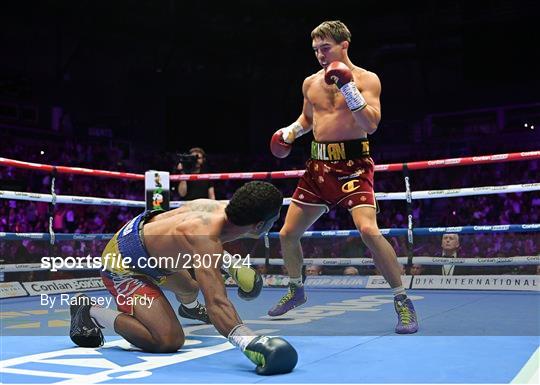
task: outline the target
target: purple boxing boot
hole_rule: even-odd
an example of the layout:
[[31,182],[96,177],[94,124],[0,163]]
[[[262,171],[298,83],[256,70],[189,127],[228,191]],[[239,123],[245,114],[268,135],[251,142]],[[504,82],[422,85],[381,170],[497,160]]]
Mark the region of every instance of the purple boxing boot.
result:
[[303,286],[297,286],[293,284],[289,284],[289,290],[287,294],[282,297],[278,304],[269,310],[268,313],[269,316],[279,316],[284,314],[294,308],[299,306],[303,304],[307,301],[307,297],[305,295]]
[[418,325],[416,313],[412,301],[404,294],[395,296],[394,301],[394,305],[396,312],[398,316],[398,322],[394,331],[399,334],[410,334],[418,332]]

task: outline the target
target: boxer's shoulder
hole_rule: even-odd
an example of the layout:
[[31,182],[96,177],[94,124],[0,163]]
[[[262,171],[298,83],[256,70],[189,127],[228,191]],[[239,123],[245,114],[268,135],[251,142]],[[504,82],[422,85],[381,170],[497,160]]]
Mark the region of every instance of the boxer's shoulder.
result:
[[180,215],[176,217],[174,222],[175,228],[182,232],[186,234],[208,234],[214,226],[217,221],[217,215],[210,213],[202,211],[198,211],[196,212],[188,212],[184,215]]
[[317,79],[321,77],[324,77],[324,69],[322,69],[318,71],[307,77],[306,80],[310,79],[313,80]]
[[207,199],[196,199],[185,204],[184,206],[186,211],[197,212],[197,211],[204,212],[216,212],[224,210],[226,204],[215,200]]
[[360,67],[355,66],[353,69],[353,75],[356,82],[367,83],[380,82],[378,75],[375,73]]
[[322,70],[316,73],[309,76],[304,80],[302,88],[304,95],[311,99],[313,96],[313,92],[317,93],[320,92],[321,88],[324,88],[324,71]]
[[323,76],[323,72],[322,71],[318,71],[318,72],[313,74],[309,76],[304,79],[303,86],[304,88],[309,87],[312,85],[319,79]]
[[219,231],[219,221],[224,215],[219,211],[206,211],[202,209],[196,210],[186,210],[177,212],[175,215],[162,218],[159,220],[144,224],[144,232],[145,238],[148,236],[156,236],[171,235],[177,238],[195,236],[207,236],[215,233]]

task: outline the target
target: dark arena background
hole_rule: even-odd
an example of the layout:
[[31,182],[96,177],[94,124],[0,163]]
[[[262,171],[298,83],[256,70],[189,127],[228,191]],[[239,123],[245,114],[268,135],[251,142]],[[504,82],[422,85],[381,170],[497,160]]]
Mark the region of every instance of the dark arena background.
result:
[[[242,1],[24,1],[3,2],[0,8],[0,383],[38,383],[539,383],[540,350],[540,66],[538,61],[540,5],[537,1],[360,1],[280,0]],[[210,324],[178,317],[187,339],[176,353],[152,353],[136,348],[112,329],[104,329],[105,345],[95,348],[77,347],[69,337],[71,322],[69,299],[80,291],[117,309],[97,267],[85,262],[98,259],[115,232],[146,209],[161,205],[174,209],[200,197],[228,201],[236,189],[253,179],[273,183],[284,195],[281,217],[261,239],[239,239],[224,246],[232,254],[239,255],[261,274],[264,288],[258,298],[247,302],[238,297],[234,275],[222,271],[228,296],[244,323],[258,334],[284,337],[298,351],[298,362],[292,373],[259,377],[252,362]],[[376,131],[368,137],[375,168],[374,189],[378,207],[377,224],[397,254],[404,286],[416,309],[420,329],[413,335],[396,335],[393,293],[345,207],[333,207],[307,230],[301,239],[304,256],[302,275],[308,303],[274,318],[266,313],[287,291],[289,281],[279,237],[293,193],[311,155],[312,132],[295,141],[289,157],[274,158],[269,145],[273,132],[294,122],[302,111],[304,79],[322,69],[312,47],[311,31],[325,20],[342,20],[352,33],[348,54],[353,64],[376,73],[382,83],[381,120]],[[180,303],[174,291],[163,289],[175,315]],[[46,262],[56,257],[57,269]]]

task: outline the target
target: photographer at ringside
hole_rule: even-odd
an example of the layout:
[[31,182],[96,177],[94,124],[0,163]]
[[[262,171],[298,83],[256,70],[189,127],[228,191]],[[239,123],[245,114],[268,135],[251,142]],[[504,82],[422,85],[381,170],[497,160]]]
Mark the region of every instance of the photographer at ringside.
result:
[[[215,194],[213,182],[209,180],[197,180],[195,181],[180,181],[178,185],[178,192],[182,200],[191,200],[203,198],[215,200]],[[178,162],[177,169],[180,173],[187,174],[198,174],[205,171],[206,157],[205,151],[199,147],[191,148],[188,153],[178,155]]]

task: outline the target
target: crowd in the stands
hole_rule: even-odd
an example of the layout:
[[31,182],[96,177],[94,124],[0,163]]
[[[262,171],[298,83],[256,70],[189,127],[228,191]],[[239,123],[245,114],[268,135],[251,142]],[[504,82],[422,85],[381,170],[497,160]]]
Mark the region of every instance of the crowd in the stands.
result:
[[[7,135],[2,138],[2,157],[38,163],[140,173],[150,168],[174,172],[176,167],[174,156],[117,147],[111,141],[102,143],[69,139],[46,142],[20,139]],[[526,224],[540,222],[540,195],[524,192],[441,199],[414,200],[411,209],[414,227],[440,227],[474,225]],[[0,232],[49,232],[49,218],[52,217],[52,229],[57,233],[113,233],[124,223],[138,213],[141,209],[100,205],[72,205],[0,199]],[[540,164],[538,160],[413,171],[410,175],[412,191],[534,183],[539,182]],[[540,233],[511,233],[462,235],[460,253],[462,257],[507,257],[521,255],[538,255],[540,251]],[[64,174],[58,174],[54,179],[55,194],[140,200],[144,200],[144,187],[140,181]],[[71,241],[59,241],[53,248],[45,241],[0,241],[0,254],[5,263],[34,262],[51,252],[63,255],[99,255],[103,242]],[[269,154],[245,155],[240,160],[228,155],[208,154],[207,172],[265,171],[303,168],[303,159],[297,156],[278,161]],[[359,237],[344,238],[327,238],[304,241],[305,256],[313,258],[349,258],[369,256]],[[0,190],[50,193],[53,176],[49,173],[12,167],[0,166]],[[379,228],[406,228],[408,211],[405,200],[392,201],[380,200],[378,220]],[[345,209],[336,208],[325,215],[313,226],[313,230],[353,229],[353,222]],[[375,192],[404,192],[404,178],[401,172],[379,172],[375,178]],[[413,254],[436,256],[440,251],[440,236],[415,237]],[[217,199],[228,199],[243,181],[213,181]],[[391,241],[399,256],[406,256],[410,252],[406,237],[392,237]],[[291,196],[296,184],[295,179],[273,181],[287,196]],[[265,253],[261,245],[239,246],[244,252],[251,248]],[[273,243],[270,252],[270,257],[279,257],[279,246]],[[172,183],[171,200],[181,200]],[[278,232],[282,219],[273,230]]]

